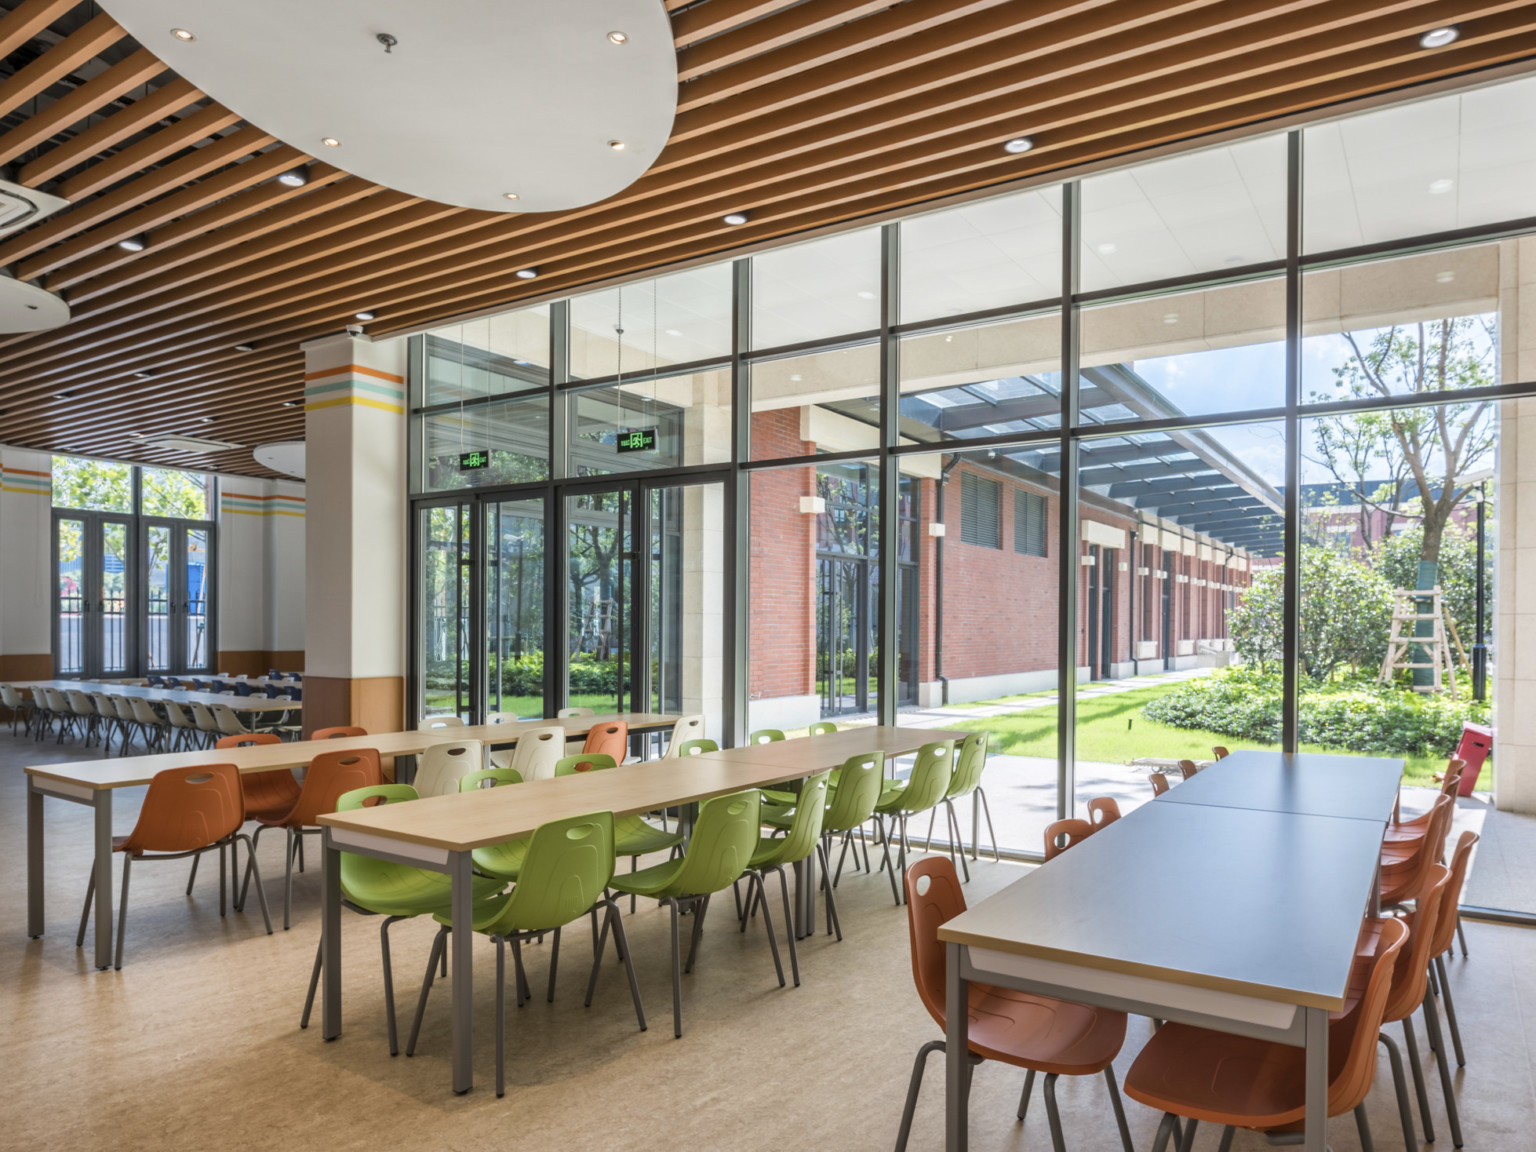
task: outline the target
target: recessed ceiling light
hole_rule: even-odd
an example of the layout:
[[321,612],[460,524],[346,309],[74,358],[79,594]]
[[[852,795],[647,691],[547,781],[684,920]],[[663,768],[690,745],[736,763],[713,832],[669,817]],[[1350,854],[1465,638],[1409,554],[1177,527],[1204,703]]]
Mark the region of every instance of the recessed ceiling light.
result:
[[144,437],[146,433],[139,431],[130,431],[128,434],[131,438],[140,439]]
[[1421,36],[1419,42],[1422,48],[1431,49],[1443,47],[1455,42],[1459,37],[1459,29],[1454,26],[1447,26],[1428,31]]
[[309,182],[309,176],[307,168],[303,166],[299,166],[284,172],[276,178],[282,184],[293,187],[303,187]]
[[1034,146],[1033,140],[1028,137],[1018,137],[1005,142],[1003,146],[1005,152],[1012,154],[1021,154],[1030,151]]
[[529,280],[536,278],[539,273],[537,269],[533,268],[524,268],[516,271],[515,276],[520,279]]
[[677,337],[683,336],[681,330],[670,328],[665,330],[665,334],[670,336]]
[[857,296],[862,299],[868,300],[872,300],[876,298],[875,293],[865,290],[857,292]]
[[64,391],[52,394],[54,399],[58,399],[62,400],[71,398],[74,394],[68,391]]
[[1224,264],[1231,266],[1241,265],[1245,259],[1240,255],[1229,255],[1224,258]]
[[365,310],[355,313],[355,318],[361,321],[370,321],[374,319],[376,314],[374,312]]
[[790,375],[790,380],[797,382],[803,380],[803,375],[798,373]]
[[298,402],[293,400],[282,401],[281,406],[288,408],[298,407]]
[[1435,274],[1435,279],[1437,283],[1446,284],[1454,282],[1456,274],[1452,271],[1442,271]]
[[206,424],[210,424],[214,422],[214,418],[210,416],[207,416],[200,418],[200,423]]
[[140,378],[150,378],[154,376],[154,372],[150,370],[139,370],[134,373],[135,377]]
[[628,36],[624,31],[615,30],[607,33],[607,39],[615,44],[624,44],[629,40]]
[[242,352],[249,352],[254,351],[254,345],[249,343],[241,343],[234,346],[234,350]]
[[148,236],[143,234],[122,238],[117,245],[122,250],[135,253],[143,251],[148,245]]
[[195,40],[195,35],[187,29],[181,28],[174,28],[169,31],[176,38],[185,42],[190,42]]
[[624,142],[616,139],[608,140],[608,146],[613,150],[617,151],[624,150],[625,146]]
[[321,142],[324,146],[334,148],[339,147],[340,143],[339,139],[332,137],[326,137],[321,139]]
[[1097,245],[1097,251],[1103,255],[1111,255],[1117,252],[1117,245],[1112,242],[1106,242]]
[[515,201],[519,199],[519,194],[514,192],[508,192],[503,194],[508,201]]
[[1175,312],[1164,313],[1163,322],[1168,325],[1176,324],[1179,320],[1179,314]]
[[1441,178],[1430,183],[1428,190],[1430,194],[1439,195],[1450,192],[1454,186],[1454,180],[1447,178]]
[[728,225],[735,226],[743,225],[747,223],[749,219],[748,214],[743,212],[731,212],[722,217],[723,222]]

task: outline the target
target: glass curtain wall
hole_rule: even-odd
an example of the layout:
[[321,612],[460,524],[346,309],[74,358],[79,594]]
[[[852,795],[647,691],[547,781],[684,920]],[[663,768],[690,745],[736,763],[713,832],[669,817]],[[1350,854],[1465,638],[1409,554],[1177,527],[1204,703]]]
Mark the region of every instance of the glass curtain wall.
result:
[[[668,642],[720,670],[719,720],[708,735],[732,745],[753,729],[882,722],[989,731],[994,820],[1003,849],[1038,854],[1043,823],[1105,793],[1132,805],[1150,797],[1149,772],[1246,746],[1386,752],[1328,711],[1351,692],[1441,717],[1406,756],[1411,784],[1485,703],[1422,690],[1418,668],[1381,678],[1382,635],[1337,660],[1318,645],[1345,628],[1351,580],[1395,594],[1439,577],[1466,656],[1449,640],[1459,685],[1475,661],[1494,683],[1492,554],[1470,578],[1458,566],[1481,497],[1485,551],[1495,545],[1493,463],[1502,399],[1536,394],[1536,371],[1516,371],[1518,248],[1536,210],[1536,137],[1516,130],[1536,119],[1536,80],[1522,80],[994,196],[418,337],[413,370],[417,499],[472,487],[482,501],[547,502],[542,561],[544,712],[586,695],[608,707],[687,707],[688,693],[665,687]],[[695,642],[659,582],[672,532],[719,557],[720,602]],[[679,486],[712,493],[691,522],[664,494]],[[1482,621],[1462,619],[1467,587],[1481,587]],[[1406,138],[1424,146],[1385,156],[1382,142]],[[468,594],[491,598],[491,581],[476,576]]]

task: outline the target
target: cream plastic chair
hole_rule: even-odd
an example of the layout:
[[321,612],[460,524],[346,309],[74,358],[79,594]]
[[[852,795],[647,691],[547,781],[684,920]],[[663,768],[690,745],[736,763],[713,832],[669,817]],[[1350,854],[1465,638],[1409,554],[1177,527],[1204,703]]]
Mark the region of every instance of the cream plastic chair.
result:
[[687,741],[706,738],[704,714],[685,715],[674,725],[662,758],[674,758],[680,755],[681,746]]
[[495,724],[512,723],[521,723],[521,718],[514,713],[501,711],[490,713],[486,716],[485,723],[489,725]]
[[100,719],[103,736],[103,749],[109,751],[113,735],[117,734],[120,738],[123,730],[121,722],[117,717],[115,707],[109,697],[103,691],[90,694]]
[[214,716],[204,704],[194,701],[190,705],[193,721],[198,733],[200,747],[208,748],[212,746],[222,733]]
[[88,745],[98,733],[100,726],[100,716],[90,697],[82,690],[70,689],[65,692],[71,711],[81,724],[82,735]]
[[42,688],[42,692],[46,701],[49,719],[57,718],[59,726],[57,742],[62,744],[65,734],[73,727],[75,720],[73,711],[65,692],[52,688]]
[[528,729],[520,735],[505,764],[498,764],[497,767],[508,767],[518,772],[524,781],[553,778],[557,762],[566,755],[565,729],[559,727]]
[[167,722],[161,719],[147,698],[136,697],[125,697],[129,702],[136,723],[143,731],[147,748],[151,751],[166,751],[166,737],[169,731]]
[[418,731],[426,731],[441,728],[461,728],[466,726],[462,718],[456,715],[447,714],[429,716],[422,719],[418,726]]
[[12,731],[14,736],[18,720],[24,724],[24,732],[30,732],[32,716],[35,710],[33,703],[27,698],[13,684],[0,684],[0,702],[11,711]]
[[197,745],[197,731],[194,725],[189,721],[186,713],[178,702],[166,700],[163,704],[171,730],[171,738],[168,745],[168,751],[187,750]]
[[419,797],[423,797],[458,794],[460,778],[484,767],[483,744],[480,740],[467,739],[461,741],[431,745],[421,753],[413,785]]
[[241,720],[233,708],[225,704],[213,704],[211,708],[211,712],[218,727],[220,736],[238,735],[249,735],[258,730],[246,726]]
[[[595,715],[594,709],[578,706],[573,706],[557,710],[557,719],[590,717]],[[567,741],[567,754],[576,754],[584,751],[585,741],[585,735]]]

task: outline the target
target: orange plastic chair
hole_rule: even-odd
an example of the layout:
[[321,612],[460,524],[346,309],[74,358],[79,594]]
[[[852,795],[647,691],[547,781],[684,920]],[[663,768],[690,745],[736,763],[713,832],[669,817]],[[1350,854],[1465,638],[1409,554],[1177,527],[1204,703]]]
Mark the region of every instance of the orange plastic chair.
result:
[[[1397,962],[1383,1017],[1383,1025],[1401,1022],[1427,1142],[1435,1140],[1425,1079],[1411,1017],[1420,1006],[1424,1007],[1426,1028],[1436,1052],[1443,1052],[1438,1023],[1428,991],[1428,978],[1435,935],[1449,879],[1449,869],[1437,862],[1430,870],[1426,885],[1413,911],[1402,917],[1410,932],[1408,943]],[[1379,1038],[1388,1049],[1406,1148],[1417,1148],[1400,1055],[1392,1038],[1383,1031]],[[1437,1059],[1455,1146],[1462,1147],[1459,1118],[1446,1059]]]
[[1165,774],[1158,772],[1153,772],[1149,777],[1154,797],[1159,796],[1169,791],[1171,787]]
[[310,736],[310,740],[323,740],[337,738],[368,736],[368,732],[365,728],[353,726],[333,726],[315,730]]
[[[214,764],[164,770],[152,778],[133,831],[126,837],[113,837],[113,851],[124,853],[124,861],[114,966],[117,970],[122,968],[130,872],[132,860],[180,860],[243,838],[248,846],[248,868],[256,870],[260,903],[268,934],[273,932],[252,844],[241,831],[244,815],[238,770],[231,764]],[[82,947],[92,905],[96,879],[94,864],[77,935],[77,948]],[[220,914],[225,915],[226,887],[221,867]]]
[[1436,800],[1423,834],[1417,840],[1385,844],[1381,854],[1380,879],[1380,902],[1383,908],[1398,906],[1415,899],[1424,889],[1429,872],[1442,858],[1454,810],[1454,797],[1440,795]]
[[[1152,1152],[1165,1152],[1178,1116],[1189,1119],[1180,1147],[1191,1148],[1199,1120],[1275,1134],[1300,1131],[1305,1115],[1305,1049],[1296,1046],[1259,1040],[1178,1023],[1167,1023],[1148,1040],[1126,1076],[1126,1093],[1137,1101],[1164,1112]],[[1395,967],[1409,928],[1396,919],[1381,920],[1361,999],[1329,1025],[1330,1079],[1328,1094],[1328,1116],[1354,1111],[1363,1146],[1371,1147],[1364,1103],[1374,1078],[1376,1038],[1380,1030]]]
[[[969,1049],[972,1064],[991,1059],[1027,1070],[1017,1116],[1024,1120],[1036,1073],[1045,1073],[1044,1094],[1048,1120],[1055,1148],[1063,1147],[1061,1121],[1055,1097],[1057,1077],[1104,1074],[1125,1152],[1134,1151],[1112,1065],[1123,1044],[1127,1017],[1121,1012],[974,982],[969,985]],[[954,863],[946,856],[927,857],[910,865],[905,878],[913,974],[920,999],[942,1031],[946,1025],[946,945],[937,936],[938,927],[967,908]],[[915,1061],[896,1144],[896,1152],[906,1148],[927,1059],[932,1052],[946,1050],[944,1040],[922,1044]]]
[[[1387,830],[1385,837],[1386,843],[1398,843],[1417,840],[1427,829],[1433,814],[1433,808],[1417,817],[1405,821],[1400,818],[1399,805],[1395,803],[1392,821]],[[1465,766],[1463,760],[1450,759],[1442,776],[1440,795],[1451,797],[1454,802],[1457,795],[1461,776]]]
[[[299,783],[287,769],[280,769],[267,772],[241,774],[239,778],[246,820],[254,819],[257,812],[285,812],[291,808],[299,793]],[[280,738],[273,733],[243,733],[220,737],[213,746],[216,750],[281,743]],[[191,894],[200,861],[200,855],[192,857],[194,861],[186,887],[186,895]],[[235,845],[230,843],[230,877],[238,877],[239,873],[235,856]],[[243,899],[235,902],[235,910],[243,910]]]
[[1179,761],[1178,766],[1183,778],[1187,780],[1196,774],[1200,770],[1198,765],[1192,760],[1185,759]]
[[1087,802],[1088,821],[1095,832],[1096,831],[1120,819],[1121,815],[1117,802],[1111,797],[1100,797],[1092,799]]
[[[284,827],[286,834],[284,916],[284,930],[291,928],[292,875],[296,847],[303,835],[319,835],[318,816],[336,811],[337,799],[347,791],[383,784],[378,750],[373,749],[357,749],[321,753],[312,758],[298,796],[288,811],[277,814],[251,814],[263,826],[257,829],[253,842],[267,828]],[[241,904],[251,876],[249,862],[241,888]]]
[[1212,747],[1213,759],[1218,760],[1224,759],[1230,754],[1229,749],[1224,746],[1217,745]]
[[1044,859],[1048,862],[1058,855],[1089,837],[1095,831],[1094,826],[1087,821],[1079,819],[1066,819],[1053,822],[1044,831]]
[[582,750],[583,755],[602,754],[613,757],[615,764],[622,764],[626,758],[628,746],[628,723],[623,721],[610,721],[594,725],[589,731]]
[[[1469,830],[1462,833],[1452,857],[1449,879],[1435,930],[1435,939],[1430,949],[1437,978],[1431,988],[1443,999],[1458,1066],[1465,1066],[1466,1062],[1444,960],[1461,930],[1459,911],[1459,901],[1468,871],[1472,851],[1480,838],[1478,834]],[[1464,935],[1462,940],[1464,957],[1466,955]]]

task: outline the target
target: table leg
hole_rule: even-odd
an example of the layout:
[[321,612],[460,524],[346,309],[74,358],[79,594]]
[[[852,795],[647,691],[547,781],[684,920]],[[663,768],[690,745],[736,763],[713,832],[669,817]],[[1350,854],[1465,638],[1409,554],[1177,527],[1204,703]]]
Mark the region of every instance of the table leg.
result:
[[968,982],[961,976],[962,945],[948,941],[946,948],[946,1131],[945,1152],[965,1152],[968,1147],[968,1102],[967,1098],[968,1030]]
[[1368,915],[1372,918],[1379,918],[1381,914],[1380,898],[1381,878],[1381,869],[1379,859],[1372,877],[1370,895],[1368,901]]
[[95,885],[94,906],[95,928],[95,966],[99,969],[111,968],[113,956],[113,927],[114,905],[112,888],[113,874],[112,830],[112,789],[103,788],[95,791],[92,803],[95,815]]
[[28,885],[28,937],[36,939],[44,934],[44,794],[35,787],[33,776],[27,774],[27,789],[28,852],[27,861]]
[[341,949],[340,945],[342,900],[340,878],[340,852],[333,846],[330,832],[327,828],[322,834],[321,868],[322,878],[322,919],[321,924],[322,980],[322,1037],[328,1041],[336,1039],[341,1033]]
[[474,938],[472,896],[472,857],[469,851],[449,853],[449,873],[451,878],[452,946],[452,1013],[453,1089],[458,1095],[467,1092],[472,1086],[473,977],[472,964]]
[[1328,1012],[1319,1008],[1306,1008],[1306,1050],[1304,1145],[1306,1152],[1326,1152],[1328,1089]]

